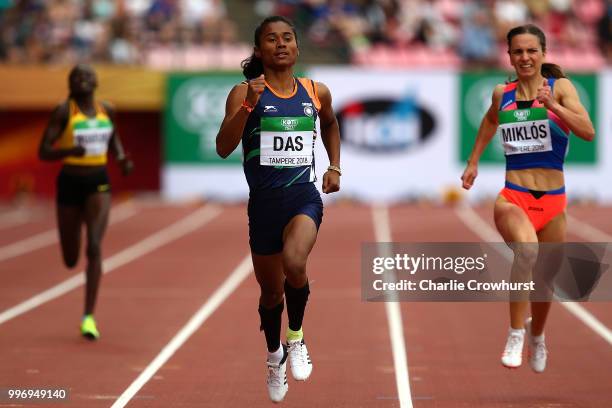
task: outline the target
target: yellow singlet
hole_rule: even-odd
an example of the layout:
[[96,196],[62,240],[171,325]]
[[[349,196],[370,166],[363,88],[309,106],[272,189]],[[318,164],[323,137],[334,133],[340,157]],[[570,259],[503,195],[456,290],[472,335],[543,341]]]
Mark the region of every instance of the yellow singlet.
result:
[[85,155],[81,157],[68,156],[62,162],[72,165],[92,166],[105,165],[107,162],[107,153],[109,141],[113,131],[113,125],[109,117],[101,104],[96,102],[96,116],[92,118],[87,116],[81,112],[76,102],[69,100],[70,116],[66,127],[58,142],[59,148],[71,148],[80,145],[84,147],[86,151]]

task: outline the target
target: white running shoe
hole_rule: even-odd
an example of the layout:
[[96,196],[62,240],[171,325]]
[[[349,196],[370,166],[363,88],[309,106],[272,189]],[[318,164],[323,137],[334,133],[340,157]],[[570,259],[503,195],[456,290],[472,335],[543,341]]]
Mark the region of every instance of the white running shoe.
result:
[[288,386],[286,372],[286,366],[288,355],[287,351],[283,345],[283,352],[284,354],[282,360],[277,364],[271,363],[267,361],[268,374],[267,377],[267,383],[268,393],[271,400],[276,403],[283,400],[288,390]]
[[310,375],[312,371],[312,364],[305,344],[303,339],[300,340],[288,341],[288,350],[291,372],[294,379],[300,381],[305,381]]
[[546,367],[547,355],[547,349],[544,341],[539,342],[535,342],[531,333],[531,318],[528,318],[525,323],[526,332],[528,336],[528,347],[529,351],[530,365],[534,372],[539,373],[543,373]]
[[521,334],[513,333],[511,328],[509,332],[507,340],[501,359],[502,364],[506,367],[511,368],[515,368],[519,367],[522,363],[522,352],[524,341],[524,330]]

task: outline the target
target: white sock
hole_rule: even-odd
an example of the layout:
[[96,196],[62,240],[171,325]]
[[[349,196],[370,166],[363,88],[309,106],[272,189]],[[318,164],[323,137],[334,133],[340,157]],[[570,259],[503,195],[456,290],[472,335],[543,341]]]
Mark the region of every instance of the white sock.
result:
[[538,336],[532,336],[531,338],[533,343],[544,343],[545,339],[545,338],[544,334],[542,334]]
[[525,329],[513,329],[512,326],[509,330],[509,334],[512,335],[517,335],[523,337],[525,333]]
[[279,364],[282,360],[284,353],[283,349],[281,344],[277,350],[273,352],[268,352],[268,354],[267,361],[274,364]]

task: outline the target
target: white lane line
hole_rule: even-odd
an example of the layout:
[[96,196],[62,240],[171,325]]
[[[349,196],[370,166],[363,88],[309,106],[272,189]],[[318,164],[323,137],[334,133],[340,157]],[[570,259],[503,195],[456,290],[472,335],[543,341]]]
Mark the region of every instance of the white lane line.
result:
[[161,351],[155,358],[120,396],[110,408],[123,408],[155,374],[174,354],[202,325],[221,305],[250,274],[253,268],[250,253],[241,262],[224,282],[200,308]]
[[34,250],[42,248],[57,242],[57,229],[51,229],[46,231],[2,247],[0,247],[0,261],[2,261],[25,254]]
[[583,307],[577,303],[571,302],[563,302],[562,305],[571,313],[584,323],[590,328],[602,337],[606,342],[612,346],[612,331]]
[[[211,205],[202,207],[185,217],[151,235],[139,242],[104,260],[102,266],[104,275],[121,266],[139,258],[175,240],[196,230],[209,222],[222,212],[221,208]],[[77,274],[55,286],[42,292],[15,306],[0,313],[0,325],[45,303],[57,298],[85,283],[85,272],[81,271]]]
[[606,233],[589,224],[579,220],[576,218],[568,214],[566,215],[568,222],[568,229],[574,234],[587,241],[593,242],[597,242],[606,243],[612,242],[612,235]]
[[23,224],[29,221],[31,217],[30,211],[22,208],[7,211],[0,214],[0,230],[16,226],[16,225]]
[[113,225],[119,222],[121,222],[139,213],[140,213],[140,205],[135,203],[133,200],[127,200],[111,208],[109,216],[109,225]]
[[[25,254],[33,251],[53,244],[58,241],[58,233],[56,228],[51,229],[2,247],[0,247],[0,262],[5,260]],[[125,220],[138,213],[138,211],[130,200],[112,208],[110,215],[109,226]]]
[[[387,318],[389,325],[389,334],[393,357],[397,389],[400,406],[400,408],[413,408],[410,386],[407,356],[406,352],[402,316],[399,301],[387,301],[385,304]],[[383,205],[372,207],[372,217],[375,233],[375,238],[377,242],[388,243],[392,242],[390,223],[388,211],[387,207]],[[392,256],[392,254],[380,254],[383,256]]]
[[[461,206],[456,209],[456,213],[466,226],[481,238],[484,242],[501,242],[502,240],[499,234],[469,206]],[[597,334],[603,338],[608,344],[612,345],[612,331],[594,316],[578,303],[572,302],[559,302],[564,308]],[[509,261],[513,262],[513,252],[508,248],[496,245],[492,246],[503,256]],[[577,221],[573,217],[567,221],[573,222]],[[605,239],[597,242],[611,242]]]

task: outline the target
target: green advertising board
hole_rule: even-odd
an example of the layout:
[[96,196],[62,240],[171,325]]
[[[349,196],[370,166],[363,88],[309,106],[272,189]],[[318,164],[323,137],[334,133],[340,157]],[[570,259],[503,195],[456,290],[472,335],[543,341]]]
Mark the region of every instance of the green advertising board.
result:
[[239,72],[233,73],[209,72],[205,73],[170,73],[167,78],[166,97],[166,106],[164,112],[164,136],[165,164],[196,164],[200,165],[217,164],[224,164],[235,165],[241,163],[241,150],[240,146],[226,159],[221,159],[216,152],[215,139],[224,116],[226,99],[233,86],[241,82],[244,78]]
[[[495,85],[505,83],[508,79],[508,74],[500,72],[481,72],[479,73],[463,73],[460,78],[459,110],[460,128],[460,146],[458,158],[461,162],[465,162],[468,158],[475,140],[480,123],[491,103],[492,93]],[[592,74],[573,74],[568,75],[578,92],[582,103],[587,110],[596,130],[597,128],[597,76]],[[592,142],[587,142],[572,134],[570,138],[569,152],[565,163],[572,164],[595,165],[597,160],[597,138]],[[498,136],[496,135],[481,156],[481,164],[500,164],[505,162],[503,149]]]

